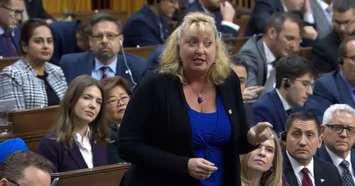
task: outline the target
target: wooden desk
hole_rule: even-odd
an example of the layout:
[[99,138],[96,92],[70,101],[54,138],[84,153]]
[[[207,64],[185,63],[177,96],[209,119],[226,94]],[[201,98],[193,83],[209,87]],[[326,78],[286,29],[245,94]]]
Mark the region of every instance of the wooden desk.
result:
[[129,47],[125,48],[125,52],[130,54],[133,55],[140,57],[144,59],[148,59],[148,58],[153,51],[158,47],[157,45],[154,45],[150,46],[145,46],[137,48],[138,47]]
[[116,164],[110,165],[105,166],[95,167],[91,169],[83,169],[71,171],[56,173],[52,173],[52,178],[59,178],[56,186],[74,186],[78,185],[93,186],[101,185],[106,186],[117,186],[119,185],[124,174],[130,166],[129,164]]

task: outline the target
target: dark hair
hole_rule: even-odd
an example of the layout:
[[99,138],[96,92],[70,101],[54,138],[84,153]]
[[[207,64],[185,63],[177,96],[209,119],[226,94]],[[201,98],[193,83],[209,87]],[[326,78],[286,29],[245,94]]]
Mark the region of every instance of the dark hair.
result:
[[105,78],[100,81],[103,87],[105,98],[108,98],[108,96],[111,90],[116,87],[119,86],[123,88],[127,93],[127,94],[131,96],[132,94],[132,92],[128,83],[123,77],[119,76],[113,76],[115,77]]
[[[58,123],[56,127],[56,140],[63,143],[67,147],[71,147],[74,141],[73,136],[74,128],[75,128],[72,117],[73,118],[75,117],[74,108],[76,104],[80,97],[83,93],[86,88],[92,86],[96,86],[100,91],[103,97],[104,95],[100,82],[87,75],[80,75],[75,78],[70,84],[65,94],[60,106],[60,114],[58,119]],[[108,142],[108,129],[106,123],[105,114],[105,102],[103,101],[101,105],[101,109],[95,119],[90,124],[91,136],[94,141],[103,142]]]
[[49,174],[53,172],[54,168],[53,164],[48,160],[42,156],[38,154],[31,151],[20,151],[13,153],[4,163],[2,176],[7,179],[15,181],[17,181],[23,178],[23,171],[28,167],[32,166],[49,173]]
[[231,59],[232,59],[231,61],[233,65],[244,67],[248,73],[248,69],[247,60],[241,56],[237,54],[235,55],[233,55]]
[[118,19],[115,18],[115,17],[108,13],[104,12],[100,12],[93,14],[89,22],[90,28],[90,34],[92,34],[92,28],[97,24],[100,22],[107,21],[114,23],[116,25],[118,33],[121,33],[121,25]]
[[275,28],[275,29],[279,34],[283,28],[284,23],[288,20],[297,24],[302,32],[303,23],[301,19],[296,14],[287,12],[276,12],[267,20],[264,32],[265,33],[271,28]]
[[161,0],[147,0],[147,4],[149,5],[153,5],[155,3],[160,3]]
[[10,0],[0,0],[0,5],[8,5],[10,2]]
[[276,68],[276,88],[280,88],[282,84],[282,82],[286,79],[293,80],[308,73],[315,77],[315,73],[309,62],[305,59],[299,56],[290,56],[279,59],[276,63],[275,70]]
[[35,29],[41,26],[43,26],[47,27],[50,31],[52,36],[53,36],[53,33],[49,25],[44,20],[40,19],[29,19],[23,24],[21,28],[20,45],[21,52],[24,54],[26,54],[23,49],[24,46],[28,46],[30,40],[32,36]]
[[332,1],[332,7],[334,12],[344,12],[349,10],[350,9],[355,9],[355,1],[353,0],[336,0]]
[[338,54],[340,58],[348,56],[347,55],[347,45],[350,41],[354,41],[355,40],[355,36],[350,36],[348,37],[347,37],[344,39],[343,40],[339,46],[338,50]]
[[286,122],[285,133],[286,137],[287,135],[289,130],[292,126],[293,125],[295,120],[308,121],[313,121],[315,122],[318,134],[320,133],[320,123],[319,121],[313,112],[309,111],[301,111],[299,112],[295,112],[289,115],[289,116]]

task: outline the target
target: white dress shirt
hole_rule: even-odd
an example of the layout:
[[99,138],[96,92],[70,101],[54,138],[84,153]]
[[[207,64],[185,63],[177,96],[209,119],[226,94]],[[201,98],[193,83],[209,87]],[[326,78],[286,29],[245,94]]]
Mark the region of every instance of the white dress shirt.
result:
[[87,131],[86,131],[84,136],[81,136],[77,131],[74,135],[74,140],[79,149],[80,152],[88,168],[93,168],[93,160],[92,149],[90,141],[90,132],[89,127]]
[[[325,147],[326,149],[331,158],[333,163],[337,168],[339,172],[340,176],[341,175],[343,174],[343,170],[341,166],[340,165],[340,164],[344,159],[338,156],[334,153],[326,146]],[[354,173],[351,161],[351,153],[349,152],[345,159],[347,162],[348,160],[350,167],[349,165],[349,169],[355,184],[355,180]]]
[[311,180],[313,185],[315,186],[314,173],[314,164],[313,157],[311,160],[308,165],[304,166],[300,164],[286,151],[286,153],[291,163],[292,168],[295,175],[297,179],[298,184],[301,185],[302,185],[303,173],[300,171],[304,168],[307,168],[309,170],[309,174],[308,174]]
[[286,100],[280,93],[278,89],[276,89],[277,94],[279,98],[281,101],[283,107],[285,111],[286,111],[292,108],[288,102]]

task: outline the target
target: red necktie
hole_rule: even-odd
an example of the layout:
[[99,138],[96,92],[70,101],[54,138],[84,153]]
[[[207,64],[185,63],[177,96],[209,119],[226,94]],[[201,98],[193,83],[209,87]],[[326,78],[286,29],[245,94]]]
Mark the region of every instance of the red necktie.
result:
[[309,176],[309,170],[307,168],[303,168],[301,171],[302,175],[303,175],[302,180],[302,186],[313,186],[311,179]]

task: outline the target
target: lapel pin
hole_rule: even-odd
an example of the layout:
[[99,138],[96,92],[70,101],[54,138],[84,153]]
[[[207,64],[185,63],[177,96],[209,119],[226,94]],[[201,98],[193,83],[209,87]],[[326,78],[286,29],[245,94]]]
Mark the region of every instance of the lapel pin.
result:
[[232,114],[232,110],[230,109],[228,109],[228,113],[231,115]]
[[321,183],[325,182],[325,179],[321,179],[323,178],[320,179]]

